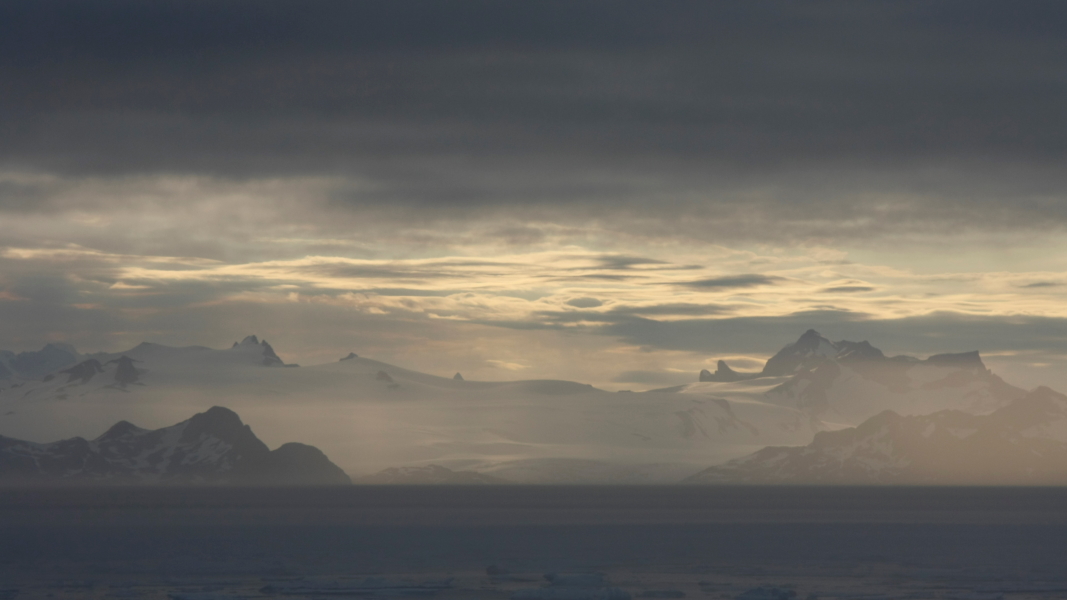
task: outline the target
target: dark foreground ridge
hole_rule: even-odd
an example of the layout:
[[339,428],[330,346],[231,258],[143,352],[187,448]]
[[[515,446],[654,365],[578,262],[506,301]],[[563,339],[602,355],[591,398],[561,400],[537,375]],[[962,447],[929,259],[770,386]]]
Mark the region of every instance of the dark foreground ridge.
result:
[[297,443],[289,443],[271,451],[233,411],[222,407],[214,407],[178,424],[155,430],[142,429],[126,421],[120,421],[99,437],[91,441],[78,437],[51,443],[40,444],[0,436],[0,485],[41,484],[94,484],[323,485],[349,484],[349,477],[317,448]]

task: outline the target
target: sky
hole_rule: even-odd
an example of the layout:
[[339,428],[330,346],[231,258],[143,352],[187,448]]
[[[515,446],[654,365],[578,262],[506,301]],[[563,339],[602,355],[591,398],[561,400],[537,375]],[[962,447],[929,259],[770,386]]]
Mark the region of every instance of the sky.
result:
[[0,3],[0,348],[19,351],[62,340],[85,352],[124,350],[140,342],[225,347],[251,333],[267,339],[287,362],[331,362],[351,352],[426,372],[480,379],[563,378],[615,389],[645,389],[686,382],[724,358],[737,370],[750,370],[810,327],[833,339],[867,340],[891,355],[981,350],[988,366],[1015,384],[1067,388],[1067,77],[1067,6],[1060,2],[921,1],[814,2],[389,0],[385,1],[164,0],[152,1],[29,0]]

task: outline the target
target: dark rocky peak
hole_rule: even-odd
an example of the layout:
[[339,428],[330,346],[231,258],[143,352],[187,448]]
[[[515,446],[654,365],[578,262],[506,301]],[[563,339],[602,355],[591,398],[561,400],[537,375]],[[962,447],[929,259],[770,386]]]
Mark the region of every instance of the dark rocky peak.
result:
[[866,341],[856,342],[844,340],[833,343],[813,329],[809,329],[796,342],[785,347],[767,362],[761,374],[765,376],[789,375],[805,369],[812,369],[817,367],[819,363],[829,360],[840,361],[844,363],[881,363],[887,360],[883,352]]
[[95,442],[104,442],[145,434],[148,430],[143,429],[127,421],[123,420],[118,422],[110,428],[103,434],[93,441]]
[[95,359],[88,359],[68,369],[59,372],[68,375],[67,383],[73,383],[76,381],[82,384],[88,383],[96,374],[103,372],[103,368],[100,362]]
[[453,380],[458,381],[464,381],[462,374],[458,372],[453,376]]
[[705,369],[700,372],[699,381],[704,382],[730,382],[750,379],[755,375],[751,374],[739,373],[730,368],[724,360],[718,360],[716,372],[712,373]]
[[203,413],[196,414],[186,422],[181,438],[183,442],[195,441],[203,434],[217,438],[235,447],[250,450],[254,453],[260,451],[264,452],[268,451],[267,447],[254,435],[250,427],[244,424],[236,413],[226,408],[215,406]]
[[284,366],[284,362],[278,356],[270,345],[269,345],[265,339],[260,343],[263,348],[263,359],[262,364],[266,366]]
[[235,346],[259,345],[259,341],[256,335],[249,335],[244,338],[239,344],[235,342]]
[[350,352],[348,355],[339,359],[339,363],[341,361],[351,360],[359,357],[358,356],[355,352]]
[[120,358],[110,361],[106,364],[116,363],[117,365],[114,377],[115,383],[121,387],[125,387],[130,384],[137,383],[139,378],[140,374],[133,364],[134,360],[123,354]]
[[927,358],[925,362],[930,365],[935,366],[948,367],[972,370],[986,370],[986,367],[980,357],[979,351],[972,351],[961,353],[950,353],[934,355]]
[[234,429],[241,429],[244,425],[238,414],[227,408],[218,406],[214,406],[202,413],[197,413],[187,421],[191,427],[195,424],[211,428]]
[[792,345],[795,350],[817,350],[823,343],[833,345],[829,340],[813,329],[809,329]]
[[790,375],[803,368],[813,368],[816,363],[826,360],[829,355],[836,355],[836,348],[834,344],[813,329],[809,329],[796,342],[785,347],[767,361],[761,375],[766,376],[773,376]]

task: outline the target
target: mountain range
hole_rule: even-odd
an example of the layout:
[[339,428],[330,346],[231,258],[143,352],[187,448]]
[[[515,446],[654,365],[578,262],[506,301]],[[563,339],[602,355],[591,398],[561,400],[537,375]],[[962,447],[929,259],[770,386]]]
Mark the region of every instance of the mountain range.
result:
[[212,408],[174,425],[154,430],[140,428],[127,421],[118,422],[97,438],[90,440],[78,437],[50,443],[36,443],[0,436],[0,484],[127,484],[154,483],[158,484],[331,485],[351,483],[348,476],[315,447],[297,443],[287,443],[271,451],[233,411],[220,407]]
[[816,434],[812,443],[801,447],[769,447],[752,454],[703,471],[687,479],[686,483],[779,484],[970,484],[1067,485],[1067,397],[1046,387],[1040,387],[990,414],[977,415],[955,410],[938,411],[929,415],[903,416],[888,410],[853,428]]
[[[122,353],[79,354],[74,348],[52,344],[37,353],[0,353],[7,374],[0,378],[0,435],[39,440],[75,437],[90,429],[103,430],[119,419],[162,425],[221,402],[251,419],[268,444],[290,439],[312,440],[358,480],[455,480],[449,473],[469,473],[515,483],[673,483],[691,475],[690,481],[797,481],[818,477],[811,472],[794,476],[782,470],[756,475],[728,465],[763,463],[754,457],[772,449],[805,448],[817,441],[844,439],[850,431],[872,427],[870,420],[926,418],[938,412],[984,418],[1026,401],[1029,392],[1007,383],[987,369],[976,351],[922,358],[886,355],[867,342],[831,341],[811,329],[771,357],[760,372],[741,373],[720,360],[715,373],[704,371],[691,384],[642,392],[610,392],[576,382],[549,380],[486,382],[416,372],[351,353],[332,363],[299,367],[285,363],[268,343],[250,335],[226,350],[195,346],[177,348],[145,342]],[[717,476],[708,474],[708,465],[720,465]]]

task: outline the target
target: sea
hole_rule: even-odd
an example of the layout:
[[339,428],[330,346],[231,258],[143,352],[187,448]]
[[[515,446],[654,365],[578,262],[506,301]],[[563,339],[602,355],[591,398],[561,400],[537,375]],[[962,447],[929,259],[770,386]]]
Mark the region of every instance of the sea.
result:
[[355,486],[322,488],[141,487],[131,488],[0,488],[0,598],[133,598],[156,599],[410,597],[528,600],[625,600],[629,598],[670,598],[776,600],[924,598],[954,600],[1067,598],[1067,488],[704,486]]

